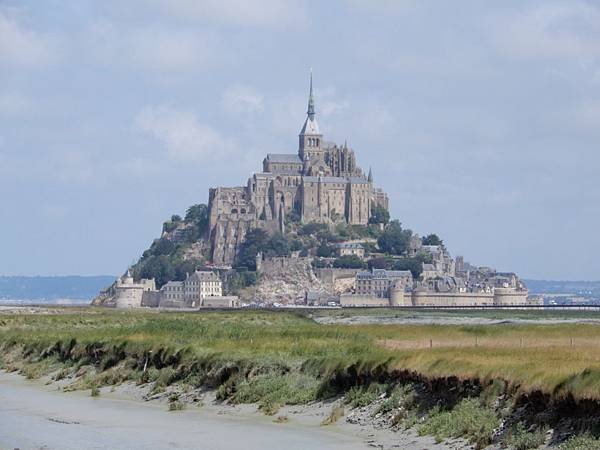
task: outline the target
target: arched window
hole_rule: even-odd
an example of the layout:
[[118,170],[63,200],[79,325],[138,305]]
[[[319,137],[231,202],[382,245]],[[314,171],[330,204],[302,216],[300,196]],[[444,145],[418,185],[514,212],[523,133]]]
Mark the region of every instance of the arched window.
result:
[[232,215],[233,214],[237,214],[238,212],[239,211],[235,208],[231,210]]
[[243,214],[247,213],[246,212],[246,209],[243,208],[239,211]]

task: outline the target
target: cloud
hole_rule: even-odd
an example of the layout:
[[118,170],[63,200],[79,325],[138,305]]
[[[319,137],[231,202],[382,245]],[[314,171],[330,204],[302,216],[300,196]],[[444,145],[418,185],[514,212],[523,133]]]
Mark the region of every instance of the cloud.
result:
[[164,144],[170,157],[179,161],[222,158],[232,152],[234,145],[232,141],[224,137],[209,125],[203,124],[193,112],[178,110],[164,106],[149,106],[139,112],[134,121],[135,127],[139,130],[147,133]]
[[0,65],[32,67],[43,66],[55,60],[57,56],[56,41],[50,36],[40,34],[31,30],[25,29],[0,9]]
[[301,2],[294,0],[262,0],[258,2],[243,0],[152,0],[144,4],[149,3],[161,12],[176,18],[191,21],[202,20],[240,26],[249,26],[263,28],[286,28],[298,26],[306,21],[306,13]]
[[185,71],[206,68],[212,60],[213,50],[215,44],[210,36],[204,33],[193,30],[166,29],[161,27],[131,28],[122,28],[110,22],[100,21],[93,24],[90,30],[88,47],[102,63],[109,65],[119,64],[131,67],[137,67],[157,71]]
[[494,19],[491,27],[493,40],[500,49],[509,55],[518,59],[532,60],[555,59],[571,59],[583,63],[592,63],[600,57],[600,8],[580,1],[558,3],[547,2],[525,11],[507,15]]
[[233,115],[238,115],[254,113],[263,111],[264,107],[263,103],[264,97],[251,87],[239,85],[233,85],[226,89],[223,94],[221,100],[221,106],[223,110]]

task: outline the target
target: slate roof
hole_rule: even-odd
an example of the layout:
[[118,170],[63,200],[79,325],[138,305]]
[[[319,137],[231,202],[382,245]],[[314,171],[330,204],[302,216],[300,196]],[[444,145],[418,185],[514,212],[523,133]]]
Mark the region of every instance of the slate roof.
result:
[[330,177],[322,176],[324,177],[312,176],[306,176],[305,175],[304,180],[310,182],[317,182],[319,181],[323,183],[346,183],[349,181],[345,178],[341,177]]
[[297,154],[280,154],[269,153],[267,156],[267,161],[275,163],[295,163],[302,164],[301,160]]

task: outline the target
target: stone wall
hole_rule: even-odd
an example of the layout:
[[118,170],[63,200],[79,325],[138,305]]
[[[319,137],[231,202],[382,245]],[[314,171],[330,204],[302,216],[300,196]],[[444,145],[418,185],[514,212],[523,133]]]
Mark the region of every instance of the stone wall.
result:
[[161,296],[161,295],[160,291],[144,291],[143,294],[141,304],[142,307],[158,307],[160,302]]
[[344,294],[340,295],[340,305],[343,307],[385,307],[390,306],[390,301],[386,298],[380,298],[370,295]]
[[458,292],[449,293],[429,292],[421,292],[417,291],[412,293],[412,306],[494,306],[494,295],[491,293],[478,293],[466,292],[462,293]]
[[203,299],[201,307],[208,308],[235,308],[240,307],[240,302],[238,296],[223,296],[219,297],[215,296],[216,297],[206,297]]

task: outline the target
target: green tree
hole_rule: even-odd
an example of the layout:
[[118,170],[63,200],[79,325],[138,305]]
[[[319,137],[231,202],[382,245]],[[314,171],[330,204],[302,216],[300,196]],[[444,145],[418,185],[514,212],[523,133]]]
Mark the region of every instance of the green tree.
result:
[[181,222],[182,220],[181,216],[180,216],[176,214],[174,215],[172,215],[170,220],[173,222],[178,223],[176,222]]
[[175,268],[168,255],[153,255],[148,258],[142,263],[137,275],[138,278],[154,278],[158,289],[169,281],[175,279],[176,273]]
[[266,256],[290,256],[290,245],[289,241],[286,236],[281,233],[277,232],[268,239],[266,245],[265,252]]
[[325,231],[328,229],[327,225],[322,223],[314,222],[310,222],[301,226],[298,232],[298,236],[304,236],[315,235],[320,232]]
[[422,238],[422,244],[425,245],[430,245],[443,246],[443,241],[435,234],[430,234]]
[[392,258],[388,257],[380,257],[376,258],[373,258],[368,261],[368,267],[371,269],[391,269],[392,266],[394,261]]
[[181,281],[185,280],[187,274],[191,274],[195,271],[201,269],[203,266],[203,262],[198,259],[189,259],[187,260],[182,260],[175,264],[175,279]]
[[389,211],[383,206],[378,204],[373,204],[371,207],[371,216],[369,219],[369,224],[378,224],[382,223],[387,225],[390,219]]
[[346,268],[357,269],[366,268],[366,263],[359,258],[355,255],[344,255],[334,260],[333,265],[334,268]]
[[204,221],[208,222],[208,208],[206,204],[196,204],[189,207],[186,212],[185,219],[186,222],[204,222]]
[[155,239],[148,250],[145,251],[142,256],[142,259],[147,258],[151,256],[168,255],[174,253],[176,248],[175,244],[168,239],[163,237],[164,238]]
[[323,244],[320,244],[316,251],[316,255],[319,257],[323,257],[327,258],[328,257],[332,257],[335,253],[335,247],[327,245],[326,243],[321,243]]
[[378,239],[378,246],[383,252],[394,255],[402,255],[408,250],[410,239],[412,235],[412,231],[408,229],[402,229],[400,221],[395,220],[390,222]]
[[264,253],[267,248],[269,237],[265,230],[259,228],[249,229],[246,235],[244,241],[241,246],[237,262],[237,266],[242,267],[247,267],[249,270],[256,271],[256,255],[260,252]]
[[403,258],[401,259],[395,260],[392,266],[392,270],[410,270],[414,278],[418,278],[422,272],[422,263],[419,259],[415,258]]

